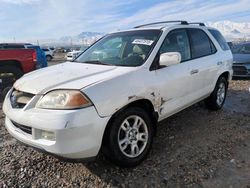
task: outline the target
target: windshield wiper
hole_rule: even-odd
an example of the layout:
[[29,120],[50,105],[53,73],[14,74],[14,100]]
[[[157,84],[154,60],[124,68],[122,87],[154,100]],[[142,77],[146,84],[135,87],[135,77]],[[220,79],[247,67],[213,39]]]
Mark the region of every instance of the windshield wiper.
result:
[[116,65],[110,64],[96,60],[92,60],[94,61],[85,61],[80,63],[94,64],[105,65],[114,66]]

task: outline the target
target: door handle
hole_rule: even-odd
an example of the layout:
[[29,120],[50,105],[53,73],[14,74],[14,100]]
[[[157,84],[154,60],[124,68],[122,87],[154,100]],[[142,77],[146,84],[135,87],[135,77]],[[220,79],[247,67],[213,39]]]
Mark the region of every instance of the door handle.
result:
[[194,69],[192,70],[191,70],[190,74],[193,75],[191,74],[195,74],[199,72],[199,70],[198,69]]

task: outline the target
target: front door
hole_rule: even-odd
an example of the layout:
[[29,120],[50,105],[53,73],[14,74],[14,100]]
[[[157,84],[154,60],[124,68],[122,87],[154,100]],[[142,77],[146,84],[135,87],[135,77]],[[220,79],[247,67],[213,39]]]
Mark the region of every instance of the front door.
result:
[[187,106],[191,103],[192,89],[192,85],[195,83],[192,83],[192,77],[190,73],[191,69],[190,68],[190,63],[191,55],[189,41],[186,29],[177,29],[170,32],[166,37],[159,51],[159,55],[163,53],[170,52],[178,52],[181,54],[182,60],[180,64],[174,65],[167,67],[163,67],[155,71],[156,78],[157,82],[156,88],[158,89],[159,97],[159,116],[160,120],[165,118],[179,111]]

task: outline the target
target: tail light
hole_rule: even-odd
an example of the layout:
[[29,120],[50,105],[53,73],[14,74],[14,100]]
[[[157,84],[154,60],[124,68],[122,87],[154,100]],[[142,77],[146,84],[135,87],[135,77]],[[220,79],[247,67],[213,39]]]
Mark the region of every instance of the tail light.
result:
[[32,58],[35,63],[37,60],[37,55],[35,50],[32,54]]
[[35,50],[32,54],[32,59],[34,63],[35,61],[34,68],[35,70],[40,68],[37,61],[37,55]]

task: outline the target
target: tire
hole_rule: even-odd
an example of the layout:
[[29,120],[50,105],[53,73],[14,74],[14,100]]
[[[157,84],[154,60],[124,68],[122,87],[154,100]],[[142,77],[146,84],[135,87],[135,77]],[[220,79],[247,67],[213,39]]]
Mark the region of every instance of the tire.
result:
[[52,56],[48,55],[47,54],[46,59],[47,61],[51,61],[52,60]]
[[[136,107],[131,107],[126,109],[117,115],[115,117],[111,122],[108,133],[105,135],[107,140],[106,147],[106,152],[104,152],[104,155],[117,165],[123,167],[132,167],[137,165],[145,159],[148,154],[150,150],[152,145],[154,132],[152,120],[148,114],[144,109]],[[133,124],[139,125],[139,128]]]
[[[0,67],[0,77],[2,81],[1,95],[4,97],[17,79],[19,79],[23,74],[22,70],[20,68],[13,66],[2,66],[4,67]],[[10,75],[7,75],[3,73],[10,73]]]
[[228,83],[225,77],[219,77],[219,78],[217,82],[213,92],[211,94],[206,100],[205,98],[205,103],[208,109],[216,111],[216,110],[220,110],[223,106],[225,101],[228,87]]

